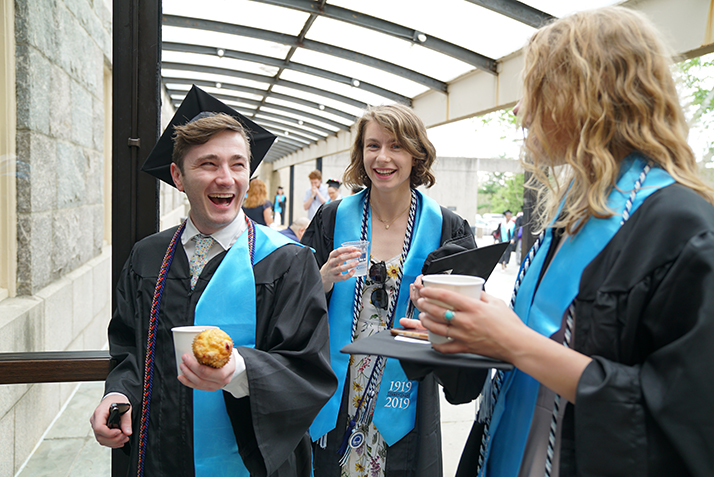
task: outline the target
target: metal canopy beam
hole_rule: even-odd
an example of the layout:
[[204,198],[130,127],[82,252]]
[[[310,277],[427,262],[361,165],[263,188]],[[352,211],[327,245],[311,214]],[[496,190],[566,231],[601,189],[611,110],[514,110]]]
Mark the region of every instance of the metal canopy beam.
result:
[[[274,121],[258,117],[253,117],[252,120],[261,126],[269,130],[278,137],[283,138],[290,139],[297,145],[308,145],[313,143],[325,137],[316,136],[310,137],[303,134],[299,131],[292,130],[290,126]],[[235,108],[238,112],[243,114],[242,108]],[[287,131],[288,135],[283,134]]]
[[176,27],[198,29],[260,39],[294,47],[300,47],[348,60],[385,71],[410,80],[434,90],[447,93],[447,83],[398,65],[354,51],[315,41],[305,39],[301,42],[294,36],[266,30],[214,21],[171,15],[163,15],[163,25]]
[[300,149],[304,147],[308,147],[315,142],[305,142],[290,138],[290,136],[286,136],[279,134],[275,136],[277,136],[279,140],[279,144],[285,145],[287,147],[291,149],[296,150]]
[[[323,135],[328,136],[336,133],[336,131],[326,128],[312,122],[306,121],[304,118],[310,117],[303,112],[271,103],[264,103],[264,106],[268,108],[288,112],[293,112],[301,115],[301,119],[297,119],[291,116],[282,115],[263,109],[260,110],[261,114],[285,120],[297,124],[297,127],[306,128],[310,128],[321,132]],[[344,126],[339,129],[348,130],[350,128]],[[319,120],[324,122],[323,118]],[[299,124],[301,120],[303,124]]]
[[539,28],[549,21],[557,18],[516,0],[466,0],[472,3],[500,14],[535,28]]
[[224,68],[215,67],[183,63],[163,62],[161,68],[185,71],[191,71],[247,79],[252,81],[285,87],[295,89],[331,99],[357,108],[364,109],[368,106],[366,103],[335,93],[321,89],[286,80],[279,79],[269,76],[250,73]]
[[299,149],[304,146],[297,145],[293,142],[288,141],[281,137],[278,137],[271,147],[271,152],[273,149],[282,150],[291,150],[291,151]]
[[272,129],[283,131],[288,131],[291,136],[295,135],[312,143],[325,138],[330,135],[324,135],[304,129],[301,129],[299,125],[294,123],[293,124],[287,123],[279,117],[276,118],[269,114],[261,111],[258,116],[255,117],[255,121],[259,122],[263,125],[269,126]]
[[[312,26],[316,18],[316,15],[309,15],[309,16],[298,35],[297,40],[297,44],[301,44],[303,41],[307,32]],[[291,46],[289,50],[284,59],[284,64],[290,62],[294,55],[297,50],[297,46]],[[268,93],[262,98],[261,102],[265,103],[267,99],[267,95],[274,91],[273,85],[268,86]],[[280,78],[285,69],[284,65],[278,68],[278,69],[275,75],[276,78]],[[322,6],[328,0],[320,0]]]
[[413,29],[381,19],[333,5],[326,5],[322,6],[311,0],[252,0],[257,2],[289,8],[349,23],[398,38],[409,41],[467,63],[489,73],[496,75],[496,61],[488,57],[451,43]]
[[[411,99],[395,92],[380,87],[364,81],[359,78],[353,78],[329,71],[307,65],[284,60],[277,58],[245,52],[232,50],[223,49],[223,57],[230,58],[293,70],[323,78],[373,93],[396,102],[400,102],[407,105],[411,105]],[[162,45],[163,50],[170,51],[186,52],[213,56],[217,56],[217,48],[204,46],[169,42],[164,42]],[[356,79],[359,84],[354,84]]]
[[[290,126],[304,131],[309,134],[326,137],[336,132],[310,122],[290,116],[283,115],[261,109],[262,110],[255,109],[250,112],[249,115],[259,114],[289,122]],[[237,102],[245,103],[256,107],[260,105],[266,104],[252,99],[220,94],[211,94],[216,98],[226,103]],[[179,96],[185,95],[185,91],[174,90],[166,88],[169,96]],[[175,108],[179,106],[181,101],[173,100]],[[297,114],[303,113],[301,116],[305,118],[304,113],[296,110],[292,110]],[[265,107],[272,108],[273,106],[268,103]],[[312,131],[309,129],[313,129],[320,132]]]
[[[257,117],[252,119],[262,126],[273,131],[278,137],[295,138],[304,141],[308,144],[314,143],[319,140],[326,138],[319,136],[314,136],[312,137],[306,136],[299,131],[293,131],[291,126],[285,124],[260,117]],[[288,137],[280,133],[280,131],[289,132]]]
[[[273,92],[266,96],[305,106],[344,118],[351,122],[356,121],[357,117],[344,111],[329,107],[323,105],[325,110],[321,110],[319,104],[314,102],[291,96]],[[351,128],[344,124],[319,115],[310,113],[305,111],[291,108],[273,103],[264,103],[268,106],[297,114],[301,114],[314,120],[322,122],[343,130],[348,130]],[[194,85],[208,87],[215,87],[216,83],[211,81],[164,76],[164,83]],[[223,89],[262,96],[266,95],[266,90],[224,83],[221,88]],[[185,95],[186,91],[180,93]]]
[[[333,134],[336,132],[325,128],[289,116],[285,116],[261,109],[253,113],[270,119],[259,118],[256,120],[264,121],[272,119],[277,121],[272,121],[280,128],[290,128],[318,138],[324,138]],[[230,100],[222,99],[223,101],[228,103]],[[220,99],[220,95],[212,95]]]
[[287,152],[288,153],[293,152],[297,150],[294,146],[290,146],[290,145],[284,142],[277,142],[279,143],[274,143],[272,147],[271,146],[271,151],[269,155],[274,153],[272,152],[279,153],[281,153],[276,155],[279,156]]
[[274,160],[284,155],[289,154],[296,151],[300,149],[300,147],[295,146],[283,141],[277,142],[279,143],[274,143],[270,151],[272,152],[268,156],[274,153],[278,153],[273,160]]

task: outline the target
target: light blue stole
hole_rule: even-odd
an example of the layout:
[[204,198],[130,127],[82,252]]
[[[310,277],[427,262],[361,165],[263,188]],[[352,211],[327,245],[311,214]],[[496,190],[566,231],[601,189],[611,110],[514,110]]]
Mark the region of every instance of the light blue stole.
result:
[[[553,239],[553,228],[547,229],[542,243],[523,279],[515,300],[515,311],[525,324],[544,336],[551,336],[560,328],[563,315],[578,293],[581,276],[585,268],[608,244],[620,228],[626,201],[646,163],[641,155],[633,153],[623,160],[617,185],[608,197],[608,207],[617,213],[608,219],[590,218],[584,227],[574,236],[567,237],[548,267],[539,285],[537,282]],[[501,391],[493,411],[490,426],[491,437],[486,452],[486,460],[479,475],[492,475],[502,477],[517,477],[532,420],[540,384],[527,374],[516,369],[505,374]],[[630,215],[654,192],[675,182],[668,173],[659,167],[652,167],[633,202]]]
[[[338,388],[327,404],[323,407],[310,428],[311,438],[315,441],[336,427],[346,379],[348,372],[349,354],[339,353],[343,347],[352,342],[353,309],[357,279],[353,277],[334,284],[329,306],[331,365],[338,379]],[[398,360],[389,358],[386,363],[378,393],[372,422],[390,447],[400,440],[414,427],[418,382],[408,380]],[[403,275],[394,316],[395,321],[404,316],[409,300],[409,286],[420,273],[426,256],[440,246],[442,219],[440,206],[417,190],[417,205],[412,242],[403,269]],[[367,189],[359,193],[343,198],[337,209],[333,242],[336,249],[346,241],[359,240],[360,236],[363,210]],[[371,210],[368,210],[367,238],[371,238]]]
[[[255,281],[248,246],[249,230],[245,230],[228,251],[198,301],[195,312],[194,325],[217,325],[232,338],[234,345],[255,348],[256,322],[256,306]],[[229,469],[231,476],[246,477],[250,475],[240,456],[232,426],[227,413],[222,389],[213,392],[193,390],[194,460],[196,477],[208,477]],[[266,227],[255,224],[255,243],[254,260],[256,264],[280,247],[294,242],[285,236]]]

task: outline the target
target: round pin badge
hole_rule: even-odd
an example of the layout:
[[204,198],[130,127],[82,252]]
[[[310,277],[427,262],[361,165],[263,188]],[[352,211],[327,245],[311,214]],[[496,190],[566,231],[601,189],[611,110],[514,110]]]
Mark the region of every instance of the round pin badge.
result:
[[360,431],[355,431],[351,436],[349,442],[350,447],[354,449],[356,449],[360,447],[364,442],[365,438],[364,433]]

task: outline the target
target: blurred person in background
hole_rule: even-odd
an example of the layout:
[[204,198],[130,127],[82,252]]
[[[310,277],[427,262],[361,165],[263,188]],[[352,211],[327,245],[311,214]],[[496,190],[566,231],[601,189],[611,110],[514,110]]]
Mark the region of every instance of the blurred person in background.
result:
[[339,191],[341,183],[337,180],[333,179],[328,179],[327,181],[329,200],[327,201],[328,203],[343,198]]
[[303,202],[304,209],[308,213],[307,217],[311,221],[320,206],[329,200],[329,196],[327,186],[322,183],[322,174],[319,170],[315,170],[310,173],[308,177],[310,181],[310,187],[306,190]]
[[270,226],[273,222],[272,209],[272,203],[268,200],[266,184],[260,179],[252,179],[249,184],[249,189],[243,205],[243,210],[247,216],[260,225]]
[[280,185],[277,189],[273,204],[274,218],[275,221],[278,225],[282,226],[284,222],[284,215],[287,210],[286,203],[287,205],[287,200],[282,187]]
[[305,217],[300,217],[295,220],[290,226],[279,232],[297,242],[301,242],[300,241],[310,221]]
[[512,210],[507,210],[503,212],[504,218],[499,225],[499,240],[501,243],[505,242],[509,242],[509,243],[500,260],[503,269],[505,269],[509,263],[514,243],[513,241],[515,228],[515,224],[512,218]]

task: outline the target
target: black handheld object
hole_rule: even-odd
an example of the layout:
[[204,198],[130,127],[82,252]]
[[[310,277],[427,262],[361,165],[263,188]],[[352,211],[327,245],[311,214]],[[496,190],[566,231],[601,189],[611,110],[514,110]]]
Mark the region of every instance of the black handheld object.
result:
[[[431,260],[428,257],[422,270],[423,275],[434,274],[456,274],[476,276],[487,279],[510,243],[504,242],[474,249],[459,251],[455,246],[453,249],[454,253],[445,246],[432,253]],[[435,253],[443,250],[442,254]]]
[[120,419],[122,415],[128,411],[131,407],[129,403],[112,403],[110,406],[110,411],[109,416],[107,420],[107,427],[112,428],[119,428]]

